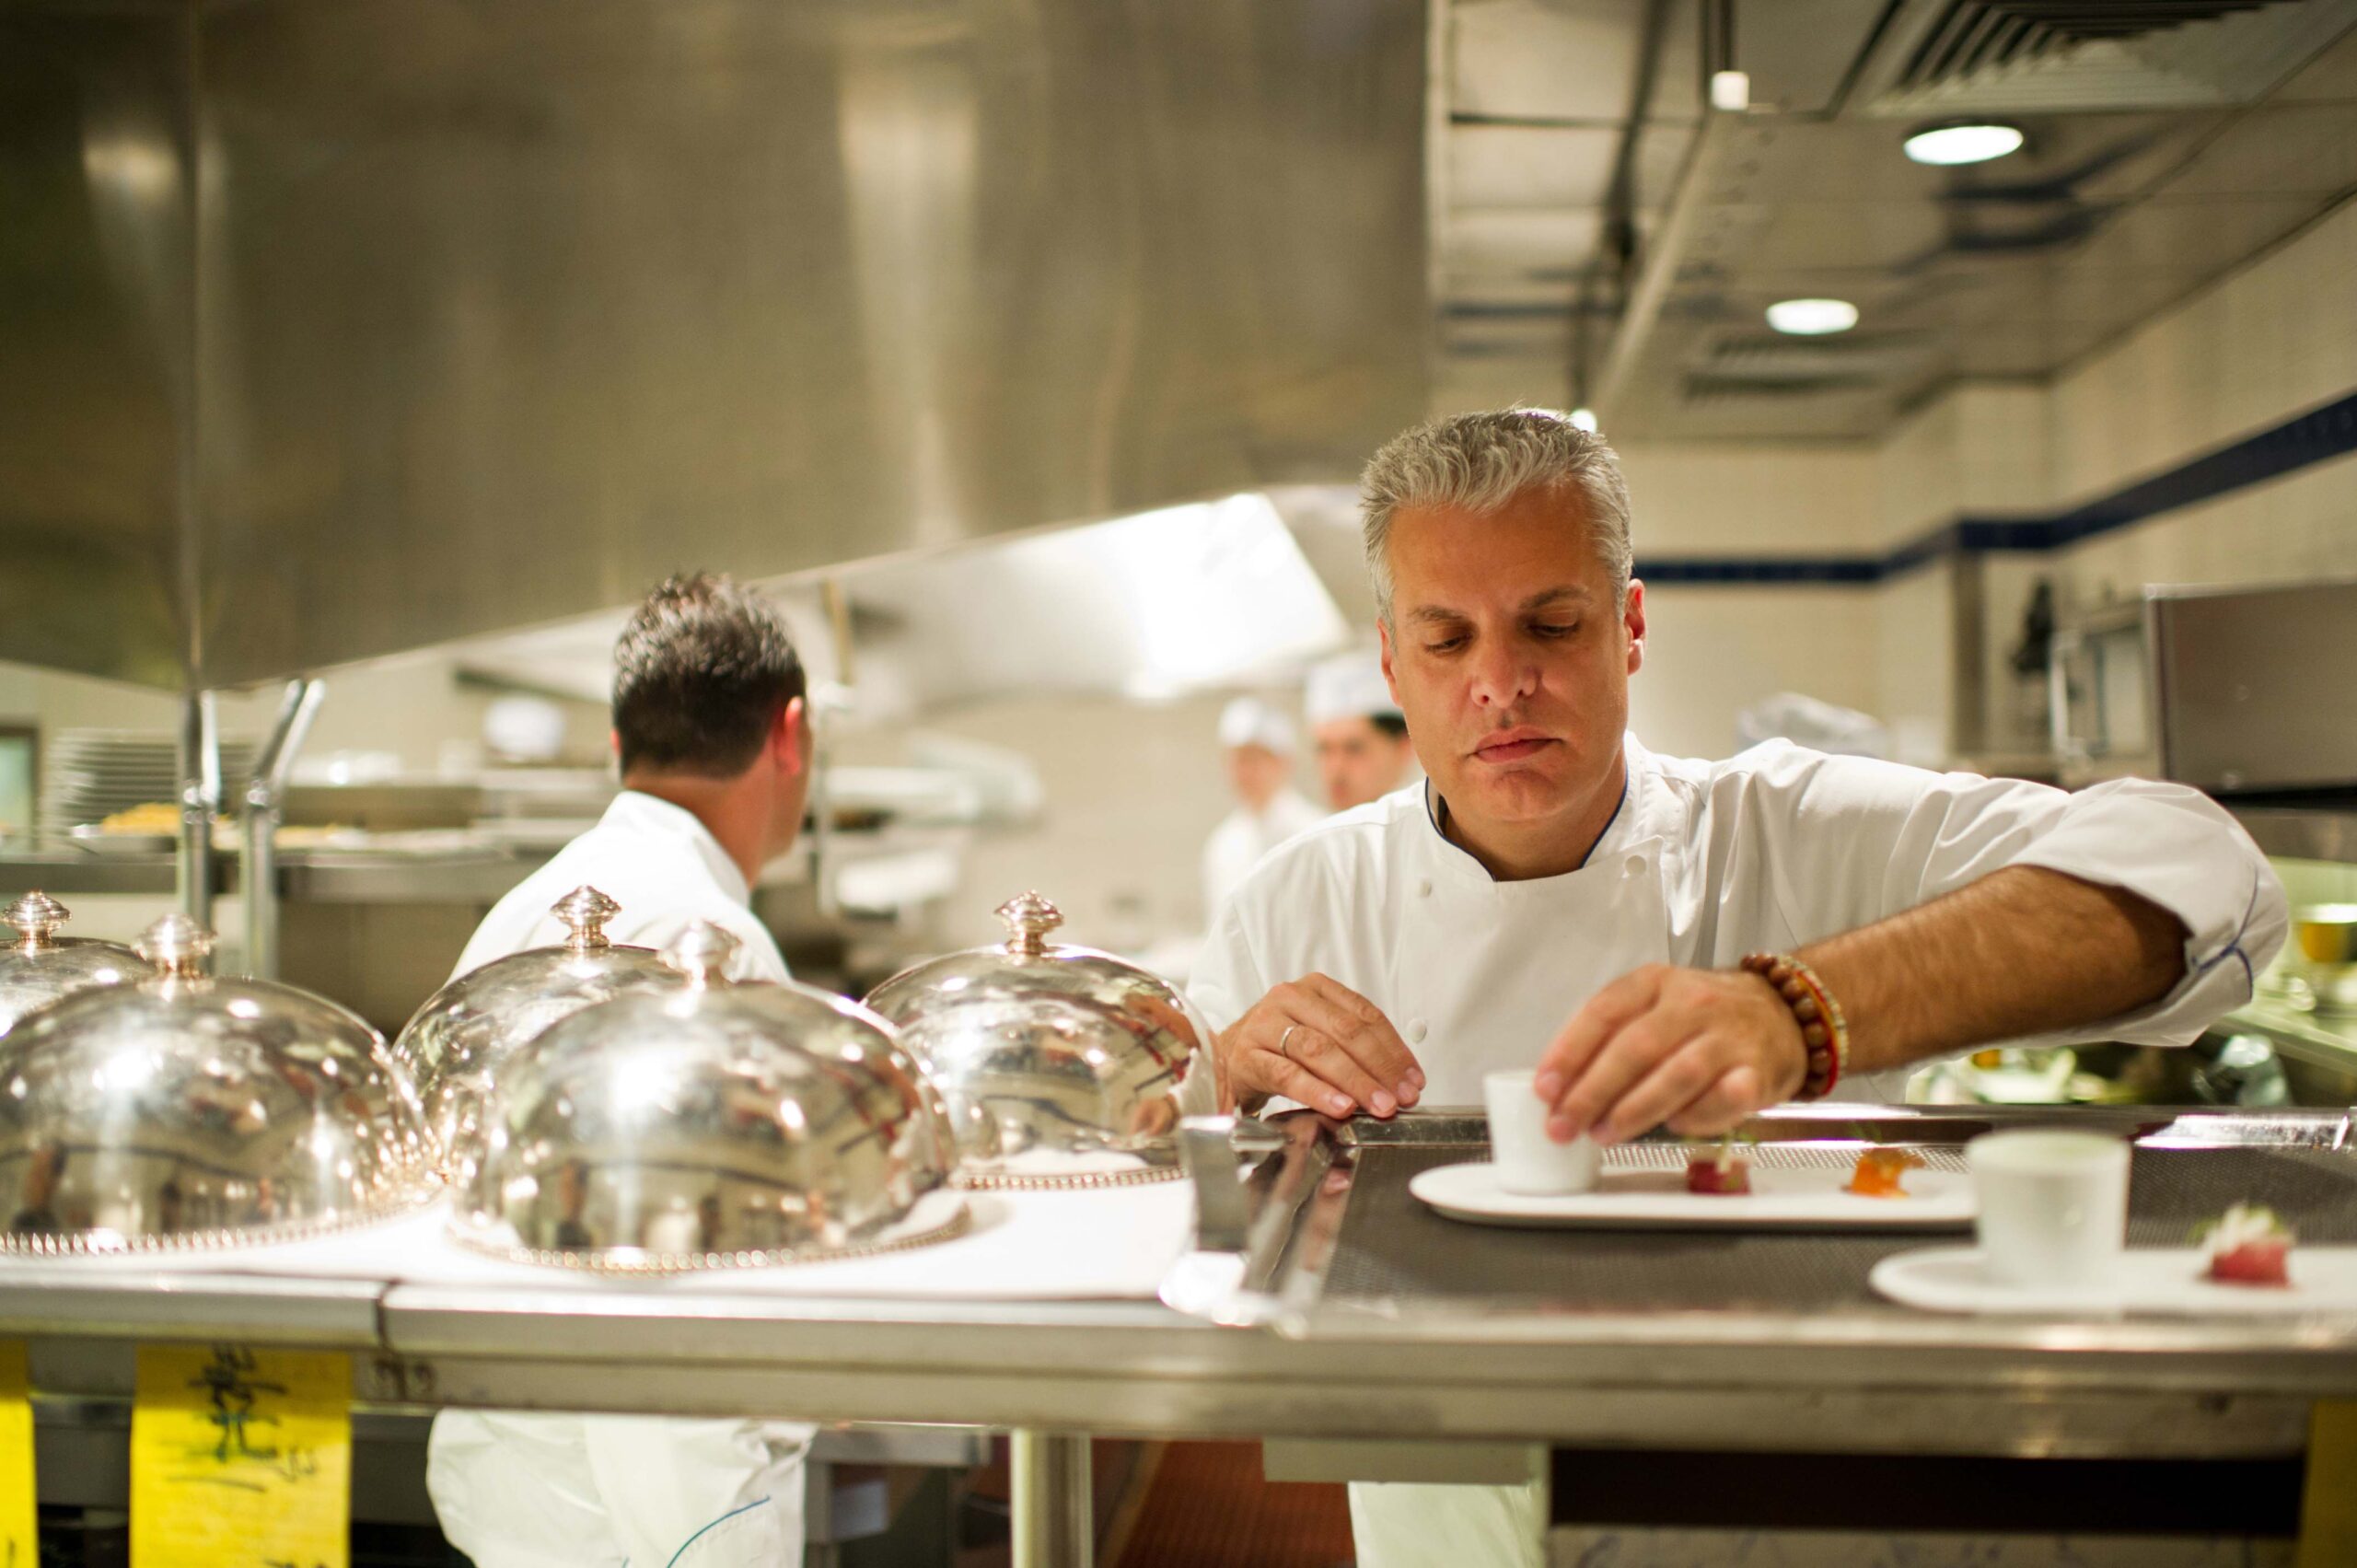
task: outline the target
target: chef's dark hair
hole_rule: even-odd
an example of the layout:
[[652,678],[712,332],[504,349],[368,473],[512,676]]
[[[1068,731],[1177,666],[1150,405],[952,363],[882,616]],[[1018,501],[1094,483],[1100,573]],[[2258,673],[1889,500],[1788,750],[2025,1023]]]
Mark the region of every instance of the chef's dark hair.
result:
[[700,573],[670,576],[646,596],[618,639],[611,714],[623,773],[637,768],[726,779],[743,772],[755,761],[778,715],[789,703],[807,694],[806,675],[781,615],[771,602],[724,575]]

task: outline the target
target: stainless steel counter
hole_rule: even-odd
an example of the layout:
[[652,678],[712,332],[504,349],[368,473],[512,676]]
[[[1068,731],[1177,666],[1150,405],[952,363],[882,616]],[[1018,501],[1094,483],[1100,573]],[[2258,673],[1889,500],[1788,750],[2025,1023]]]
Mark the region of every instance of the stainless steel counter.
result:
[[[371,904],[492,903],[548,856],[487,848],[477,852],[424,854],[288,850],[277,854],[281,897],[290,902]],[[98,854],[69,850],[13,853],[0,858],[0,895],[11,896],[36,889],[57,895],[95,894],[170,896],[176,892],[175,858],[169,854]],[[239,865],[235,855],[215,856],[215,893],[227,896],[239,890]]]
[[[355,1398],[371,1410],[476,1406],[716,1414],[790,1411],[800,1417],[1167,1437],[1281,1437],[1715,1450],[2153,1458],[2293,1457],[2304,1452],[2316,1400],[2357,1399],[2357,1313],[2293,1319],[1990,1319],[1914,1314],[1851,1292],[1829,1300],[1599,1307],[1573,1299],[1390,1298],[1332,1286],[1353,1160],[1371,1149],[1466,1137],[1465,1120],[1436,1115],[1349,1130],[1303,1120],[1254,1156],[1238,1232],[1223,1238],[1221,1212],[1165,1290],[1194,1315],[1147,1302],[1016,1303],[782,1300],[733,1295],[725,1277],[691,1296],[633,1289],[529,1291],[43,1265],[0,1270],[0,1332],[32,1338],[34,1384],[45,1396],[123,1397],[140,1340],[207,1340],[343,1349],[354,1353]],[[2165,1150],[2278,1149],[2314,1164],[2356,1158],[2345,1113],[2080,1113]],[[1890,1112],[1876,1115],[1869,1136],[1940,1143],[2054,1111]],[[1763,1118],[1770,1139],[1848,1137],[1859,1107]]]

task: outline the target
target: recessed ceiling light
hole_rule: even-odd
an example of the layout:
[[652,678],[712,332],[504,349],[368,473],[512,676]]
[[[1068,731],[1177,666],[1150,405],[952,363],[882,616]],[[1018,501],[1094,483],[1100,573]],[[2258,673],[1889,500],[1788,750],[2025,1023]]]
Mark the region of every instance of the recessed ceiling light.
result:
[[1966,165],[1996,159],[2018,150],[2024,144],[2024,133],[2016,127],[2002,123],[1961,123],[1932,127],[1909,135],[1903,145],[1907,157],[1919,163],[1938,166]]
[[1856,307],[1848,301],[1829,298],[1798,298],[1779,301],[1767,308],[1766,316],[1769,325],[1779,331],[1798,335],[1819,335],[1848,331],[1855,325],[1860,316]]
[[1593,433],[1597,431],[1599,427],[1597,417],[1592,409],[1583,406],[1573,410],[1569,416],[1570,424],[1582,431]]

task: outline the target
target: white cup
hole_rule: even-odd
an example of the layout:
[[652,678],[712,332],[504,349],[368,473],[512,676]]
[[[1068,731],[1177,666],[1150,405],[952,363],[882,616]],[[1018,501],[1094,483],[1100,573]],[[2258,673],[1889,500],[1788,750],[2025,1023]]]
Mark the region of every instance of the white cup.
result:
[[1978,1202],[1978,1241],[1988,1277],[2001,1283],[2033,1288],[2084,1288],[2104,1285],[2113,1278],[2124,1249],[2131,1150],[2127,1141],[2089,1132],[2023,1130],[1991,1133],[1969,1142],[1965,1151]]
[[1596,1184],[1602,1158],[1595,1143],[1585,1135],[1562,1145],[1549,1139],[1545,1129],[1550,1108],[1536,1097],[1532,1071],[1503,1071],[1485,1074],[1483,1080],[1492,1156],[1499,1187],[1509,1194],[1550,1196],[1592,1191]]

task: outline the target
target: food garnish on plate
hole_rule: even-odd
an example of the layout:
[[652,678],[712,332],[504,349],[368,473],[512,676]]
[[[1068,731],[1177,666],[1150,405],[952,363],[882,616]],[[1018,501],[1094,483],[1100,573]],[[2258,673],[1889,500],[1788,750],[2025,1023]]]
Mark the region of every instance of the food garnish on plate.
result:
[[1857,1195],[1874,1198],[1904,1198],[1910,1196],[1901,1184],[1905,1171],[1925,1167],[1925,1162],[1922,1156],[1907,1150],[1893,1148],[1869,1148],[1860,1155],[1845,1191]]
[[2238,1202],[2229,1207],[2221,1217],[2198,1230],[2196,1238],[2208,1251],[2207,1279],[2213,1283],[2241,1285],[2288,1287],[2288,1255],[2294,1239],[2292,1230],[2269,1208]]
[[1737,1141],[1731,1135],[1713,1147],[1698,1150],[1689,1158],[1686,1172],[1686,1187],[1689,1193],[1724,1196],[1747,1195],[1751,1191],[1749,1157],[1738,1149]]

